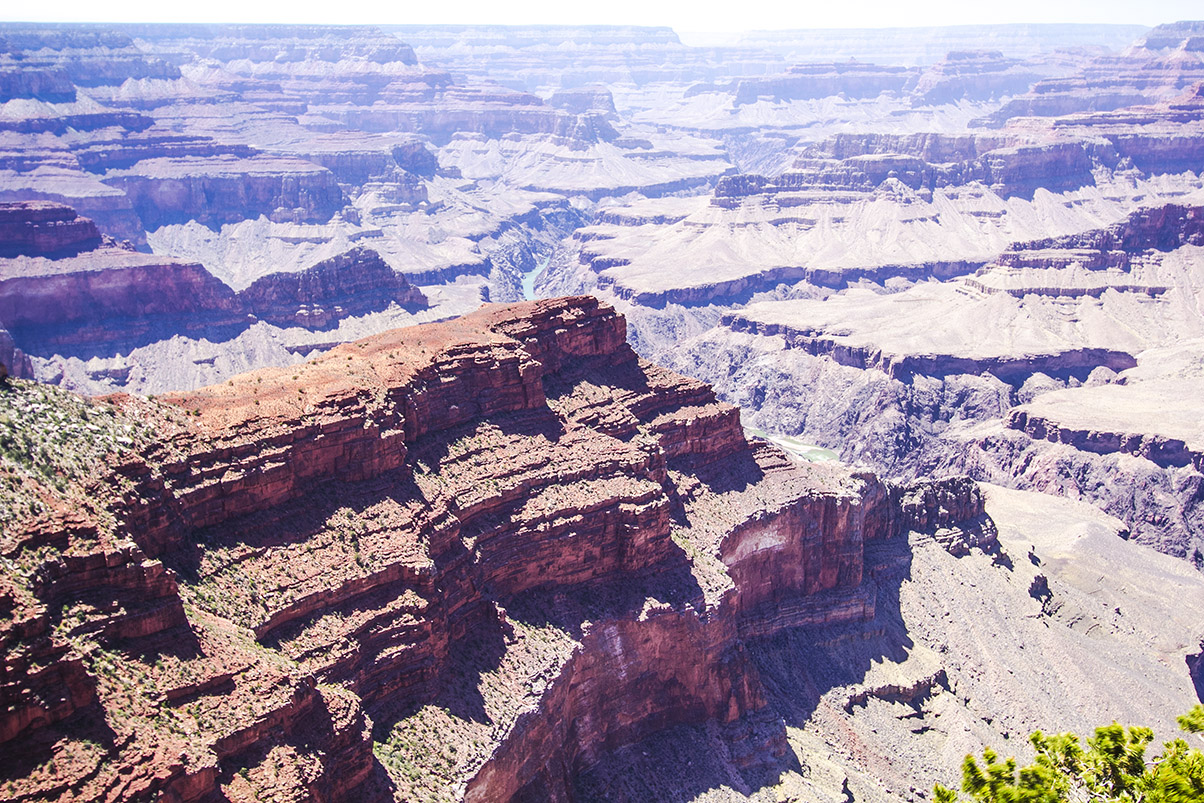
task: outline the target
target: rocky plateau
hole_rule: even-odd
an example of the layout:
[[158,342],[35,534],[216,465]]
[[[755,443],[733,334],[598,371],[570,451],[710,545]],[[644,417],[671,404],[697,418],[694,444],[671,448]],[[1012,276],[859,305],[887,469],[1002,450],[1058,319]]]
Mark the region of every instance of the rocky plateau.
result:
[[0,799],[18,801],[771,801],[919,803],[985,745],[1027,760],[1029,731],[1089,730],[1114,719],[1172,736],[1174,717],[1204,697],[1204,406],[1204,23],[1153,27],[1072,25],[754,32],[702,44],[665,27],[0,24]]
[[[1188,565],[1118,539],[1114,519],[1045,495],[981,488],[965,478],[897,484],[840,465],[798,463],[767,443],[747,441],[736,411],[705,385],[645,362],[627,345],[623,317],[591,297],[486,308],[464,319],[391,331],[333,349],[296,367],[260,369],[211,387],[148,398],[120,395],[90,400],[26,380],[9,380],[4,403],[4,574],[3,786],[7,799],[364,800],[686,799],[838,798],[843,787],[864,800],[891,800],[940,776],[944,759],[991,739],[1014,737],[1057,710],[1075,712],[1071,725],[1106,712],[1163,719],[1193,695],[1185,657],[1198,640],[1204,581]],[[1083,575],[1123,565],[1120,575],[1154,570],[1177,589],[1177,603],[1119,584],[1083,589]],[[984,663],[973,643],[1004,626],[1039,656],[1035,663]],[[906,753],[887,758],[869,732],[927,734]],[[954,611],[949,583],[981,586],[977,605]],[[1082,543],[1032,534],[1057,515]],[[683,779],[663,771],[679,759],[698,766]],[[1068,687],[1039,681],[1076,666]]]
[[[633,342],[643,354],[713,384],[722,398],[740,406],[749,426],[826,448],[894,477],[965,473],[985,481],[1088,500],[1124,520],[1137,540],[1198,563],[1202,562],[1201,476],[1195,455],[1198,375],[1192,354],[1201,336],[1201,86],[1197,22],[1157,27],[1123,53],[1099,55],[1076,64],[957,51],[938,64],[875,72],[859,62],[854,75],[898,84],[867,85],[864,94],[934,103],[943,80],[978,75],[982,83],[964,86],[967,100],[1021,71],[1061,71],[1017,91],[992,112],[952,129],[910,130],[906,110],[882,120],[793,145],[794,161],[783,170],[724,175],[709,194],[687,199],[644,199],[611,208],[575,233],[566,253],[552,262],[547,291],[591,291],[614,302],[632,321]],[[782,106],[805,102],[817,76],[839,73],[838,61],[829,69],[811,64],[744,92]]]

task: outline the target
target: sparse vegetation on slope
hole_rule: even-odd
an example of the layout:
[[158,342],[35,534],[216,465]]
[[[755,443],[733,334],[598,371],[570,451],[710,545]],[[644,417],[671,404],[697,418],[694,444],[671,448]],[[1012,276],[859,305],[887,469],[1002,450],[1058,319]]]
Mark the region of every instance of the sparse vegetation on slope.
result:
[[5,529],[43,512],[49,496],[62,498],[74,488],[84,487],[107,472],[111,456],[137,452],[149,436],[148,430],[133,416],[108,401],[87,399],[59,388],[14,378],[0,392],[0,529]]

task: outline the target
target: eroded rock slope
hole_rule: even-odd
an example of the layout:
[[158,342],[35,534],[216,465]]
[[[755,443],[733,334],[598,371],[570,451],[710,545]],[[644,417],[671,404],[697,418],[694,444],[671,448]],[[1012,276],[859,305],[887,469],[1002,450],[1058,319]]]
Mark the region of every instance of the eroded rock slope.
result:
[[[768,445],[747,442],[735,408],[718,401],[707,386],[644,362],[626,345],[624,319],[594,299],[582,297],[487,308],[462,320],[394,331],[334,349],[301,365],[240,375],[220,385],[154,399],[118,396],[91,401],[19,379],[4,390],[4,685],[0,737],[17,758],[4,764],[5,787],[14,799],[166,799],[457,800],[590,799],[602,788],[686,800],[703,792],[760,799],[776,786],[828,795],[851,782],[872,799],[890,799],[900,790],[880,772],[923,785],[941,770],[936,764],[888,767],[854,754],[838,773],[820,758],[839,738],[801,735],[814,694],[860,682],[845,708],[957,687],[965,658],[943,664],[925,648],[919,680],[881,682],[866,674],[871,652],[902,661],[911,638],[898,613],[916,543],[953,559],[985,561],[981,583],[1002,588],[1034,584],[1001,549],[981,491],[967,479],[896,486],[838,465],[801,465]],[[1118,693],[1099,697],[1107,711],[1123,694],[1133,712],[1162,716],[1189,683],[1186,664],[1161,683],[1177,690],[1153,700],[1101,669]],[[656,770],[667,740],[697,746],[700,771],[663,778]],[[968,700],[945,713],[973,726],[944,747],[953,752],[1001,733],[968,709]],[[1008,729],[1038,720],[1056,689],[1046,684],[1008,710]],[[846,637],[866,647],[833,663],[821,655]],[[1147,661],[1123,642],[1114,648],[1141,667]]]
[[[6,477],[6,661],[4,739],[24,754],[4,771],[17,798],[164,796],[171,799],[293,797],[348,800],[425,795],[509,800],[535,788],[563,797],[572,778],[611,751],[675,724],[714,723],[738,741],[759,734],[737,766],[754,769],[785,750],[784,731],[763,720],[767,701],[744,640],[803,625],[865,619],[875,606],[863,576],[865,543],[981,513],[973,487],[931,486],[914,499],[866,474],[803,468],[745,441],[735,409],[716,401],[708,387],[643,362],[625,345],[623,319],[591,298],[486,310],[466,320],[380,335],[292,368],[241,375],[227,384],[153,401],[119,396],[95,403],[26,382],[5,390],[5,402],[30,418],[21,437],[42,437],[28,463],[10,454]],[[49,455],[56,437],[93,454]]]
[[[1092,501],[1127,522],[1135,538],[1200,563],[1201,477],[1195,456],[1201,410],[1193,387],[1201,326],[1200,231],[1202,119],[1198,23],[1161,25],[1123,54],[1098,55],[1062,78],[1045,79],[997,112],[948,130],[931,120],[920,129],[879,117],[794,148],[793,163],[784,171],[724,176],[708,198],[641,200],[605,210],[552,263],[544,286],[550,293],[588,290],[613,301],[632,321],[632,342],[640,353],[714,384],[722,398],[742,406],[748,424],[838,451],[889,476],[968,473],[980,479]],[[1011,69],[996,59],[957,53],[922,80],[934,89],[960,75],[990,79]],[[766,92],[804,92],[819,68],[765,86]]]

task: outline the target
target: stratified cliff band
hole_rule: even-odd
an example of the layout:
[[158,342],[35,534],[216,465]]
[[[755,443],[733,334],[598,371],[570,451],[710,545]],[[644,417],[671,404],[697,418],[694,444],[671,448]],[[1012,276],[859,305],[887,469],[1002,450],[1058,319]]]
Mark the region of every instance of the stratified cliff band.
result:
[[154,400],[126,397],[90,402],[24,382],[6,391],[11,401],[93,422],[65,432],[68,440],[103,430],[113,447],[69,481],[11,467],[6,493],[38,513],[6,522],[4,559],[20,569],[6,573],[2,737],[11,752],[3,780],[19,799],[78,798],[265,799],[369,800],[431,792],[477,800],[519,799],[532,791],[566,800],[574,778],[612,751],[674,725],[714,722],[736,742],[754,728],[760,741],[743,747],[748,770],[786,751],[785,732],[756,720],[767,700],[744,641],[786,629],[872,617],[875,598],[863,580],[865,543],[979,516],[983,502],[974,485],[946,483],[909,493],[846,469],[802,466],[745,439],[734,408],[716,401],[708,387],[640,360],[626,344],[623,318],[590,297],[485,309],[467,319],[375,335],[293,368],[263,370],[197,391]]

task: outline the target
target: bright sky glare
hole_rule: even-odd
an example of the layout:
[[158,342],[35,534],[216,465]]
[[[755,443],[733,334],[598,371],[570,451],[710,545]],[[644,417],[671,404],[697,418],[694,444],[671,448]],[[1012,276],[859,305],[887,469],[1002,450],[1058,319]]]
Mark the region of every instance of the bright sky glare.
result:
[[1008,23],[1115,23],[1152,25],[1179,20],[1204,18],[1204,5],[1198,0],[1011,0],[1002,3],[979,0],[933,0],[926,2],[899,0],[775,0],[724,0],[604,0],[598,3],[569,0],[453,0],[441,3],[388,0],[301,0],[259,2],[243,0],[57,0],[45,4],[6,0],[0,11],[0,21],[85,22],[241,22],[256,23],[405,24],[467,23],[488,24],[607,24],[668,25],[679,31],[731,32],[754,29],[811,28],[853,28]]

